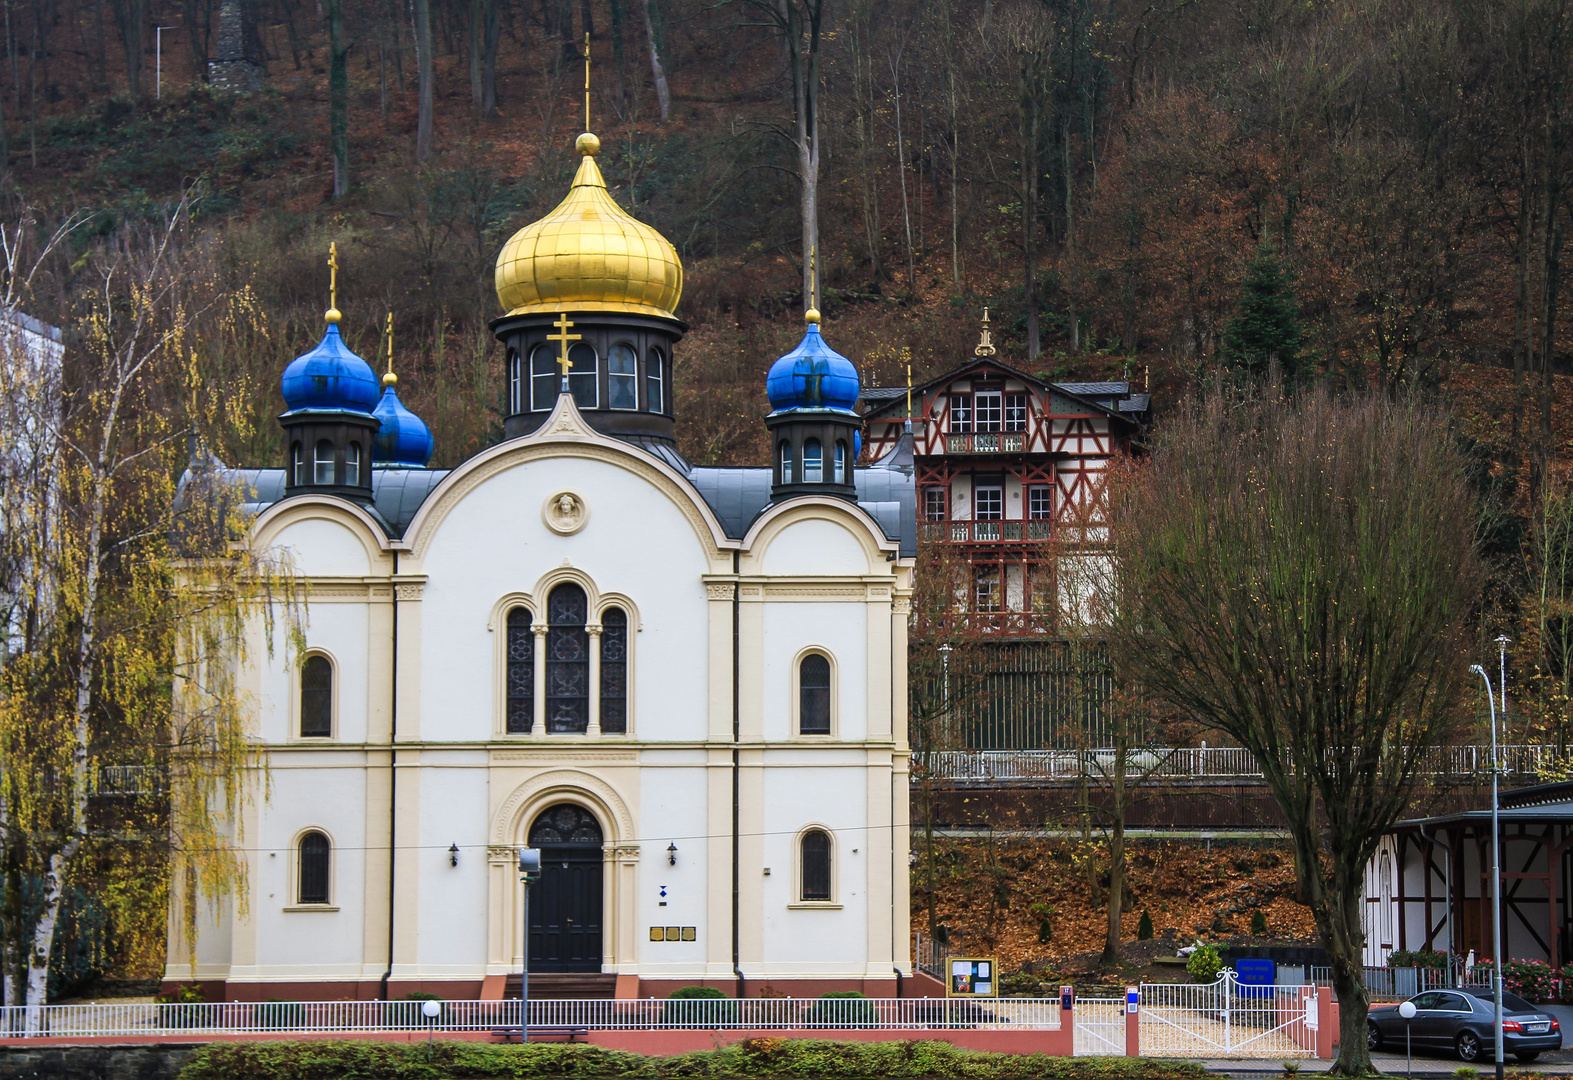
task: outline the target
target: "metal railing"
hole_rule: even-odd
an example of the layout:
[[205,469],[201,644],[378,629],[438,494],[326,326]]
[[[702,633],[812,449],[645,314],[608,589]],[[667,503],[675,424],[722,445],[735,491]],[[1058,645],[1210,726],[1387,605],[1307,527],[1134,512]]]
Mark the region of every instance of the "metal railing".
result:
[[1053,521],[1048,519],[1008,520],[958,520],[940,519],[920,521],[919,539],[924,542],[978,543],[1008,543],[1048,541],[1052,537]]
[[[868,998],[546,1000],[529,1002],[529,1027],[606,1030],[790,1030],[817,1029],[902,1030],[915,1029],[1054,1029],[1061,1025],[1058,999]],[[500,1031],[522,1027],[522,1002],[512,1001],[442,1001],[436,1019],[424,1018],[422,1001],[267,1002],[263,1003],[56,1005],[30,1010],[20,1006],[0,1008],[0,1037],[124,1037],[180,1034],[430,1032]]]
[[1025,431],[1008,432],[948,433],[946,437],[946,453],[951,454],[982,453],[1021,453],[1025,447]]
[[1226,969],[1212,985],[1148,984],[1141,985],[1140,1040],[1143,1055],[1172,1057],[1229,1056],[1286,1058],[1311,1056],[1314,1052],[1314,1004],[1309,1011],[1305,1000],[1316,991],[1310,986],[1241,984],[1233,971]]
[[951,953],[949,947],[918,931],[915,936],[915,952],[914,965],[916,969],[927,973],[942,981],[946,980],[945,963]]
[[[1097,748],[1084,750],[967,750],[939,751],[931,755],[932,777],[961,781],[1017,781],[1070,779],[1085,775],[1095,777],[1108,775],[1114,768],[1115,750]],[[1261,778],[1262,771],[1249,751],[1236,747],[1148,747],[1129,750],[1125,771],[1128,777],[1147,775],[1162,779],[1198,779]],[[1448,746],[1428,750],[1420,771],[1427,775],[1465,777],[1490,774],[1490,747]],[[1516,745],[1500,747],[1503,774],[1534,775],[1558,759],[1554,746]]]
[[[1490,986],[1490,977],[1487,969],[1464,970],[1460,960],[1446,968],[1363,966],[1362,981],[1368,993],[1373,998],[1405,999],[1429,990]],[[1327,967],[1311,967],[1308,974],[1313,983],[1331,985],[1331,969]]]

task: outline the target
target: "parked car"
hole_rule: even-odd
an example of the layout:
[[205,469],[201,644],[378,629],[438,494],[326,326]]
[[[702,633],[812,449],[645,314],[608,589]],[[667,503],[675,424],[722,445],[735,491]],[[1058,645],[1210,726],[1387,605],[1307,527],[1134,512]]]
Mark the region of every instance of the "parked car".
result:
[[[1494,1009],[1490,988],[1471,987],[1454,990],[1427,991],[1410,999],[1417,1012],[1412,1020],[1403,1020],[1396,1005],[1370,1009],[1368,1020],[1368,1045],[1372,1051],[1385,1047],[1402,1052],[1408,1034],[1415,1049],[1453,1050],[1465,1063],[1494,1059]],[[1534,1061],[1542,1052],[1562,1049],[1562,1036],[1558,1019],[1514,994],[1503,993],[1504,1055],[1513,1054],[1522,1062]]]

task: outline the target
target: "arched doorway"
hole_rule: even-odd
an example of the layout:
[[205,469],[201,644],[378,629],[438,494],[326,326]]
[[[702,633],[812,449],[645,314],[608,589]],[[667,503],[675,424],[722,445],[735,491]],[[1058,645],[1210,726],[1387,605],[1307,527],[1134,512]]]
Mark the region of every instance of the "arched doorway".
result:
[[577,804],[562,803],[550,807],[537,816],[529,831],[528,844],[541,850],[542,877],[530,890],[529,921],[529,971],[534,972],[600,972],[602,963],[602,853],[603,833],[595,816]]

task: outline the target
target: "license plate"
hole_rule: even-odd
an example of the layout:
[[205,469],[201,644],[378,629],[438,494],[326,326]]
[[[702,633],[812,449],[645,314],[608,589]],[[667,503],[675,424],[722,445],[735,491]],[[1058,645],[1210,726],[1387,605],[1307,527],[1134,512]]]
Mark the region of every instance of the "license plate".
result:
[[1542,1034],[1548,1032],[1550,1027],[1549,1023],[1530,1023],[1525,1026],[1528,1033],[1535,1034]]

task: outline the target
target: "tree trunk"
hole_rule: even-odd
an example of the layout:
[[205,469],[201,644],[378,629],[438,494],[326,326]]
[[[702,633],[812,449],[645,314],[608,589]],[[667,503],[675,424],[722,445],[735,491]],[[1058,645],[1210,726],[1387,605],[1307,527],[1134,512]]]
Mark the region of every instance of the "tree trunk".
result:
[[484,10],[484,0],[470,0],[469,11],[468,55],[470,83],[472,96],[472,107],[477,117],[483,113],[483,81],[482,68],[484,28],[485,17]]
[[1125,831],[1127,812],[1126,768],[1128,761],[1130,736],[1128,719],[1121,711],[1114,721],[1115,752],[1110,779],[1110,810],[1112,817],[1109,846],[1109,881],[1106,911],[1106,937],[1099,966],[1109,970],[1120,966],[1121,921],[1126,875]]
[[[821,284],[817,270],[819,264],[817,191],[821,156],[819,133],[819,55],[823,0],[808,0],[805,4],[808,26],[802,26],[803,13],[799,11],[797,0],[780,0],[782,19],[793,83],[797,161],[801,187],[801,211],[803,266],[803,295],[805,308],[819,309]],[[805,52],[803,37],[806,28],[808,40]]]
[[657,19],[655,8],[656,0],[643,0],[641,4],[645,25],[653,80],[657,98],[660,119],[664,122],[670,117],[670,93],[664,72],[658,44]]
[[433,132],[433,104],[434,82],[430,0],[413,0],[415,44],[417,55],[419,94],[418,119],[415,156],[418,164],[425,164],[431,156]]
[[899,54],[891,59],[893,82],[898,158],[898,171],[901,183],[902,205],[907,254],[909,292],[916,293],[915,270],[915,259],[912,224],[908,196],[907,171],[904,150],[904,136],[902,126],[901,91],[899,77]]
[[1034,61],[1030,55],[1022,57],[1020,81],[1022,115],[1020,149],[1021,159],[1023,267],[1024,301],[1026,317],[1026,357],[1029,365],[1035,364],[1040,352],[1040,324],[1039,319],[1037,226],[1039,181],[1038,152],[1040,133],[1039,101],[1033,67]]
[[485,117],[491,117],[497,114],[496,70],[500,33],[501,0],[482,0],[485,11],[484,44],[482,70],[481,114]]
[[322,0],[329,27],[330,60],[329,77],[330,119],[330,148],[333,160],[334,198],[341,198],[348,194],[351,188],[348,139],[348,47],[344,41],[343,0]]
[[[134,106],[140,101],[142,89],[145,13],[145,0],[117,0],[115,7],[126,65],[128,92]],[[35,1],[35,9],[39,6]]]
[[613,59],[614,92],[619,118],[626,104],[626,93],[627,71],[623,22],[624,17],[623,0],[608,0],[610,16]]

